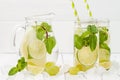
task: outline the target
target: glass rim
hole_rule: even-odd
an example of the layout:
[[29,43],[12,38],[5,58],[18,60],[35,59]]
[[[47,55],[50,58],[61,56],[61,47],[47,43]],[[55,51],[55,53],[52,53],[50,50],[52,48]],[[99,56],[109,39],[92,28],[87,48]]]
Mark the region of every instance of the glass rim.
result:
[[30,21],[34,21],[32,20],[36,21],[37,20],[38,22],[38,19],[42,21],[42,20],[46,20],[50,19],[55,16],[55,13],[51,12],[49,13],[45,13],[47,14],[42,13],[44,14],[30,16],[25,17],[25,20],[29,22]]
[[[93,23],[97,23],[95,24],[100,23],[108,23],[109,25],[110,21],[109,19],[95,19],[91,18],[93,19],[81,19],[80,21],[81,24]],[[73,22],[78,23],[79,23],[79,21],[74,20],[76,21]]]

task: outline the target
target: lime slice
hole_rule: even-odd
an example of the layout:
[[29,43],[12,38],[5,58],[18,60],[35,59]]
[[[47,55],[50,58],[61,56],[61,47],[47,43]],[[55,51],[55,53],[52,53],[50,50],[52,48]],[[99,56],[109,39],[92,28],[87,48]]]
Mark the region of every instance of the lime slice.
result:
[[79,68],[79,71],[84,71],[84,72],[93,67],[95,65],[91,65],[87,66],[89,65],[86,66],[79,63],[80,64],[78,64],[75,66]]
[[102,62],[98,64],[106,69],[109,69],[111,66],[111,62],[109,61],[105,62]]
[[110,52],[108,50],[104,49],[99,49],[99,62],[103,62],[111,60],[110,59]]
[[36,75],[37,74],[43,72],[44,68],[43,66],[38,66],[34,65],[36,66],[32,65],[29,64],[27,67],[27,70],[31,72],[31,73]]
[[36,37],[36,33],[34,29],[32,28],[30,28],[26,33],[23,39],[23,41],[20,48],[20,51],[23,57],[25,57],[26,60],[28,65],[27,66],[27,70],[34,74],[36,74],[40,73],[44,70],[46,59],[46,48],[44,42],[42,42],[42,41],[37,39]]
[[27,48],[29,41],[31,38],[35,38],[35,30],[34,32],[33,28],[29,28],[26,32],[24,36],[20,47],[20,51],[22,56],[25,57],[26,60],[28,57],[28,52]]
[[28,64],[33,65],[37,65],[37,66],[45,64],[44,65],[45,67],[46,60],[46,56],[45,56],[40,59],[28,59],[27,62]]
[[26,33],[23,39],[23,41],[21,45],[20,51],[23,57],[24,55],[25,59],[28,59],[28,55],[30,55],[32,58],[39,59],[43,56],[46,55],[46,47],[43,41],[37,39],[36,36],[35,30],[32,28],[30,28]]
[[46,53],[46,47],[43,41],[36,39],[32,39],[34,40],[30,41],[28,49],[29,49],[29,54],[32,58],[37,59],[39,59],[45,55],[46,55],[47,51]]
[[34,74],[36,74],[41,73],[44,69],[46,61],[46,56],[45,56],[40,59],[28,59],[27,61],[28,65],[27,66],[27,70]]
[[78,50],[77,54],[76,52],[76,57],[79,62],[83,65],[88,66],[86,65],[91,65],[95,64],[96,60],[97,62],[98,53],[96,48],[94,51],[91,51],[89,47],[83,47],[82,49]]

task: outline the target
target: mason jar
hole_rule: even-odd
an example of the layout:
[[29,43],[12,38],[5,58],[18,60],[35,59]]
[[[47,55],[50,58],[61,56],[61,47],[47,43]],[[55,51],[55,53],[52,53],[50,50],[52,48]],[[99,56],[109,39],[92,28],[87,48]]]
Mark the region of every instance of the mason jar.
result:
[[99,37],[98,33],[99,33],[97,24],[97,20],[89,19],[91,20],[81,20],[81,22],[80,23],[76,22],[75,21],[74,34],[74,65],[78,67],[80,71],[84,71],[84,72],[94,67],[98,61],[98,57],[99,43]]
[[110,44],[110,34],[109,25],[110,21],[108,20],[97,20],[97,24],[99,28],[99,65],[105,68],[105,69],[109,69],[111,65],[110,57],[111,53]]

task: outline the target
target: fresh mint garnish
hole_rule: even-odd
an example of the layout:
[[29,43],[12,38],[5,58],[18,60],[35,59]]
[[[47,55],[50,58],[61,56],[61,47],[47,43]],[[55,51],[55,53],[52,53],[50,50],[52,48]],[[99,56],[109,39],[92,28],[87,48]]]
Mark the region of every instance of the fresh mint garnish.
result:
[[24,70],[24,69],[27,65],[27,61],[26,63],[24,57],[21,57],[21,59],[19,59],[17,65],[15,67],[11,68],[8,74],[10,76],[12,76],[16,74],[16,73],[21,71]]
[[83,46],[83,38],[82,38],[78,35],[75,34],[74,37],[74,45],[77,49],[81,49]]
[[84,42],[84,46],[87,46],[85,47],[89,46],[90,42],[89,40],[89,36],[84,38],[83,37]]
[[108,43],[107,45],[105,41],[109,40],[108,39],[108,29],[106,27],[102,27],[101,29],[100,27],[99,34],[99,42],[100,48],[108,50],[110,53],[110,47],[108,45]]
[[40,26],[46,28],[44,29],[48,32],[52,32],[52,30],[51,25],[50,25],[46,22],[42,22]]
[[50,55],[52,52],[52,51],[56,44],[56,41],[54,37],[49,35],[49,32],[52,32],[52,29],[51,24],[50,26],[47,22],[43,22],[39,25],[33,26],[33,27],[36,31],[36,37],[40,40],[44,41],[44,42],[46,46],[47,51]]
[[108,38],[108,36],[107,32],[106,32],[102,30],[99,31],[100,44],[104,43],[104,40],[105,42]]
[[89,36],[90,32],[88,31],[86,31],[82,33],[81,37],[84,38]]
[[101,45],[100,43],[100,48],[108,50],[110,53],[110,48],[109,47],[106,43],[102,43]]
[[18,68],[17,67],[13,67],[13,69],[12,67],[8,74],[10,76],[14,75],[18,72]]
[[87,31],[88,31],[92,34],[94,34],[98,33],[98,30],[96,26],[94,25],[88,25],[87,27]]
[[94,51],[96,47],[97,43],[97,36],[94,34],[93,34],[89,36],[89,42],[90,40],[89,44],[90,42],[90,47],[91,51]]
[[44,29],[40,27],[37,31],[36,29],[36,35],[38,39],[42,40],[43,39],[45,34],[45,30]]
[[47,51],[50,55],[52,52],[52,50],[56,44],[56,41],[54,37],[48,37],[50,38],[46,38],[44,41],[46,45]]
[[80,36],[76,34],[74,36],[74,45],[77,49],[81,49],[84,45],[86,47],[89,46],[92,52],[93,51],[96,49],[97,43],[97,38],[96,34],[98,33],[98,30],[96,26],[94,25],[88,25],[87,28],[87,30],[80,35],[82,36]]

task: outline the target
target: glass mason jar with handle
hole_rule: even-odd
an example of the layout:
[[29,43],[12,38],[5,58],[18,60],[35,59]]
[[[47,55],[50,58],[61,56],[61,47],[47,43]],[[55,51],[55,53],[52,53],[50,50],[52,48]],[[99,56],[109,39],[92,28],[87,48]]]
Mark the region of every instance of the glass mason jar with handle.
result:
[[84,20],[86,21],[81,21],[81,24],[78,24],[78,22],[75,22],[74,37],[74,65],[78,67],[80,71],[86,71],[91,68],[95,66],[95,65],[98,60],[98,53],[99,45],[98,32],[98,28],[96,24],[97,20]]
[[109,43],[110,45],[110,38],[109,25],[109,20],[99,20],[98,19],[97,24],[99,27],[99,65],[105,68],[105,69],[109,69],[111,65],[110,57],[111,53],[110,55],[111,52],[110,47]]
[[[47,62],[51,62],[55,63],[57,61],[58,55],[58,48],[57,44],[52,28],[52,19],[54,15],[54,13],[50,13],[46,14],[40,15],[28,17],[25,18],[26,22],[24,26],[22,27],[18,27],[24,29],[25,31],[25,33],[22,41],[20,45],[20,53],[22,57],[24,57],[27,63],[27,65],[26,69],[33,74],[37,74],[43,72],[45,67],[45,65]],[[15,33],[14,42],[14,46],[16,42],[16,36],[17,36]]]

